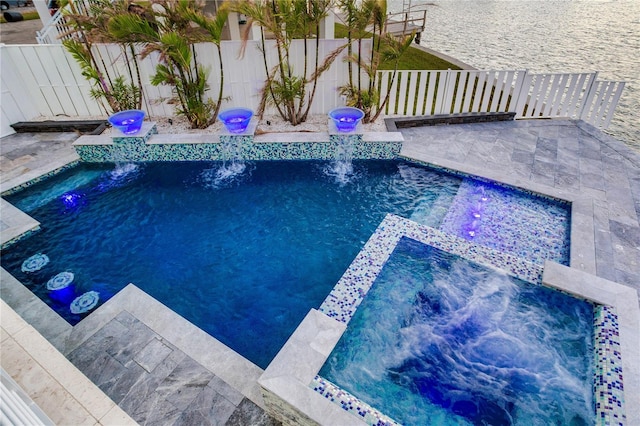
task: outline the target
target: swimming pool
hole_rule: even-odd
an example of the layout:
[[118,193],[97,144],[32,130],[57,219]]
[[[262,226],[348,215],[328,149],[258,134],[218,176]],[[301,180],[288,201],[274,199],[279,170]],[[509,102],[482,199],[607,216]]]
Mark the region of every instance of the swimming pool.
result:
[[[470,185],[475,181],[403,161],[355,161],[355,175],[345,184],[326,171],[330,162],[308,161],[282,162],[249,162],[246,172],[234,179],[220,182],[212,178],[219,164],[201,162],[179,163],[147,163],[127,168],[86,164],[7,198],[42,223],[42,230],[4,251],[1,264],[73,325],[87,314],[72,314],[67,303],[51,298],[45,283],[62,271],[74,273],[74,297],[94,290],[100,294],[98,306],[130,281],[245,357],[264,369],[310,308],[318,307],[387,212],[407,217],[420,215],[431,223],[444,223],[449,209],[443,207],[443,200],[454,200],[462,184]],[[39,271],[23,272],[20,265],[36,253],[45,253],[51,261]],[[564,213],[563,226],[554,232],[559,240],[568,239],[568,206],[559,206]],[[546,211],[550,201],[523,194],[527,206],[538,203]],[[497,200],[501,188],[491,189],[485,181],[476,183]],[[569,257],[566,248],[549,256]]]
[[515,278],[502,271],[484,266],[409,238],[402,237],[319,374],[402,424],[591,424],[594,420],[592,381],[593,377],[593,305],[560,292]]

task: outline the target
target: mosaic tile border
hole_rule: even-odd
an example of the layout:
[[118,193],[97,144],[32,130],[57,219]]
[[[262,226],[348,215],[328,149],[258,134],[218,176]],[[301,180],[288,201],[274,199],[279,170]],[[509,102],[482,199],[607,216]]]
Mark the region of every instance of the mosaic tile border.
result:
[[48,179],[58,174],[75,167],[79,164],[81,160],[75,160],[61,167],[39,176],[35,178],[21,184],[8,189],[0,194],[0,196],[7,196],[21,191],[38,183]]
[[596,424],[603,425],[623,425],[626,420],[624,409],[624,393],[621,350],[619,333],[618,316],[614,307],[603,305],[597,305],[594,310],[594,344],[595,348],[594,373],[594,399],[596,414]]
[[[392,252],[400,240],[404,236],[486,266],[501,269],[518,278],[532,283],[542,285],[543,266],[528,262],[513,256],[484,247],[389,213],[384,219],[336,285],[321,305],[319,311],[336,320],[348,324],[364,297],[375,281]],[[594,308],[594,402],[598,425],[622,425],[626,417],[624,413],[624,398],[622,368],[617,316],[613,307],[596,304]],[[394,421],[349,393],[316,374],[309,387],[345,410],[361,418],[369,425],[396,425]]]
[[311,388],[322,395],[330,401],[341,406],[346,411],[361,419],[369,425],[382,426],[401,426],[399,423],[370,406],[348,392],[340,388],[331,382],[317,375],[310,385]]
[[9,240],[4,242],[0,247],[0,251],[8,249],[8,248],[17,243],[31,236],[42,229],[38,226],[25,232]]
[[538,284],[542,283],[542,266],[528,262],[509,254],[500,252],[465,240],[393,214],[388,214],[321,305],[319,310],[328,316],[344,323],[348,323],[385,264],[401,237],[405,236],[447,252],[455,254],[484,265],[504,270],[516,277],[526,281]]
[[[346,138],[353,144],[353,159],[393,159],[398,157],[402,146],[402,140],[363,140],[363,135],[333,136],[328,135],[325,141],[256,142],[252,135],[228,135],[220,134],[219,138],[220,142],[179,142],[155,143],[152,137],[145,141],[141,138],[112,138],[113,142],[104,137],[102,143],[83,143],[79,141],[73,145],[81,159],[86,162],[99,162],[130,161],[138,162],[161,161],[224,161],[229,155],[225,149],[226,144],[237,143],[237,158],[251,161],[270,160],[330,160],[335,158],[337,146]],[[179,140],[180,134],[174,137]]]

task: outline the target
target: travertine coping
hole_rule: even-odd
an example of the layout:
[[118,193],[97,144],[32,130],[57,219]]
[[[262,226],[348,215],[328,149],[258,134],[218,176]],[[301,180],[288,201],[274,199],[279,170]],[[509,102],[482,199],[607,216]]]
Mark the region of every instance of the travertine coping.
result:
[[0,246],[4,246],[6,244],[18,239],[27,233],[34,231],[40,228],[40,223],[8,202],[3,199],[0,199],[0,209],[2,212],[2,220],[3,226],[2,233],[0,237]]
[[55,424],[136,425],[136,422],[85,376],[34,328],[22,318],[4,301],[0,301],[0,310],[2,317],[2,366],[30,397]]
[[288,424],[305,425],[325,424],[330,425],[362,425],[366,424],[310,388],[309,385],[324,363],[347,327],[343,324],[312,308],[264,372],[258,381],[263,390],[263,396],[269,411],[277,414],[279,418],[291,420]]
[[120,312],[125,311],[131,314],[160,336],[237,390],[260,407],[264,407],[260,390],[257,381],[263,370],[220,342],[132,284],[129,284],[74,327],[67,341],[64,352],[69,353],[79,346],[99,329],[117,316]]

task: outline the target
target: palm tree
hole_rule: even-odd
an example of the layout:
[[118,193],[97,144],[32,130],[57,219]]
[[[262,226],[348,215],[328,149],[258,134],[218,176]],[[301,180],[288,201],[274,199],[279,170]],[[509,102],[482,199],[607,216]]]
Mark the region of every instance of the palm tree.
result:
[[[327,70],[343,48],[339,48],[325,57],[321,64],[319,54],[319,39],[320,23],[327,15],[331,6],[331,0],[244,0],[232,4],[231,9],[248,17],[248,22],[243,37],[245,45],[252,25],[259,25],[261,29],[261,49],[266,78],[258,114],[262,115],[267,104],[272,104],[283,118],[295,126],[306,120],[315,96],[318,80],[322,73]],[[297,74],[292,65],[291,46],[294,39],[302,39],[304,48],[303,68],[301,74]],[[278,63],[270,67],[266,52],[265,33],[269,33],[275,40]],[[310,63],[309,44],[314,39],[315,49],[313,63]],[[307,89],[310,84],[310,93]]]
[[156,72],[152,77],[151,83],[155,85],[164,84],[172,86],[176,97],[177,113],[185,116],[194,128],[206,128],[215,120],[222,98],[222,83],[217,103],[205,97],[208,90],[207,71],[198,64],[195,43],[211,41],[215,36],[219,50],[220,36],[224,20],[222,16],[214,19],[205,17],[202,11],[202,4],[189,0],[153,0],[152,4],[140,4],[134,13],[119,14],[110,18],[108,23],[109,33],[119,41],[142,44],[141,58],[145,58],[153,53],[157,53],[160,61],[156,66]]
[[[360,108],[364,111],[363,123],[374,122],[383,110],[389,98],[391,89],[396,76],[398,61],[404,52],[408,50],[414,37],[414,33],[397,38],[386,31],[386,25],[387,5],[386,0],[364,0],[359,3],[354,0],[339,0],[338,5],[345,15],[345,22],[348,34],[348,68],[349,76],[348,83],[340,88],[340,93],[346,96],[348,105]],[[381,102],[380,83],[378,79],[378,70],[381,62],[394,63],[394,69],[387,92]],[[363,58],[363,39],[372,39],[372,48],[368,59]],[[363,72],[368,78],[368,84],[364,88],[362,81]],[[357,43],[358,53],[353,53],[352,44]],[[357,70],[355,83],[352,69],[355,64]]]
[[217,10],[215,17],[212,18],[206,15],[200,10],[195,9],[187,11],[187,17],[205,31],[207,36],[206,40],[212,42],[216,47],[219,63],[219,68],[220,78],[218,95],[213,113],[212,120],[215,121],[220,110],[223,99],[224,73],[224,67],[221,47],[222,33],[228,17],[229,11],[227,7],[223,6]]
[[[132,43],[120,43],[112,37],[108,30],[107,25],[109,17],[126,12],[127,3],[122,0],[113,1],[105,0],[93,0],[89,5],[89,9],[85,14],[70,3],[70,12],[65,14],[66,21],[73,30],[61,36],[71,36],[64,40],[63,44],[81,66],[83,76],[93,83],[91,94],[94,99],[107,101],[101,104],[108,113],[112,113],[128,109],[140,109],[142,102],[142,86],[137,57]],[[127,75],[119,75],[116,70],[106,64],[99,49],[93,46],[98,43],[118,43],[127,66]]]

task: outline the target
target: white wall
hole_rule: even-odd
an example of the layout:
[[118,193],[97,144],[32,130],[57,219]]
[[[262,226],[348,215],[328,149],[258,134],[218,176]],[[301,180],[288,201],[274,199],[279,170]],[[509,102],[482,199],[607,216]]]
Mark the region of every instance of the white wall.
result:
[[[91,87],[82,75],[79,66],[62,45],[0,45],[2,75],[0,88],[2,96],[1,108],[2,116],[0,137],[14,132],[9,125],[19,121],[33,120],[41,116],[57,116],[80,117],[107,116],[107,112],[89,94]],[[259,50],[257,41],[249,41],[243,57],[239,57],[242,41],[224,41],[222,45],[224,69],[223,97],[229,98],[224,101],[223,108],[242,106],[256,110],[260,100],[260,92],[266,78],[262,56]],[[174,106],[168,102],[173,95],[169,86],[153,86],[150,82],[157,63],[157,55],[153,54],[139,62],[143,85],[143,107],[151,117],[174,116]],[[311,114],[324,114],[342,103],[336,89],[347,82],[346,66],[341,55],[321,77],[311,109]],[[208,43],[196,45],[198,63],[208,68],[209,97],[216,99],[221,82],[218,55],[215,45]],[[101,62],[127,76],[127,63],[119,45],[100,45],[95,52]],[[300,74],[303,69],[303,41],[296,41],[290,50],[295,73]],[[344,44],[345,40],[322,40],[320,47],[320,60]],[[277,52],[273,41],[268,41],[267,53],[269,68],[277,64]],[[309,54],[308,76],[313,69],[314,54]],[[310,52],[315,52],[315,43],[309,41]]]

